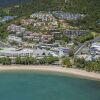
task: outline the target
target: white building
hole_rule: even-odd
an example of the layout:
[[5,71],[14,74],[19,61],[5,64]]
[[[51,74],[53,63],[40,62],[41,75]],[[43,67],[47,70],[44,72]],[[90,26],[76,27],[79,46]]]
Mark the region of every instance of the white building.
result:
[[36,12],[38,13],[34,13],[29,17],[34,18],[35,18],[39,19],[43,21],[54,21],[55,19],[51,13],[41,12]]
[[2,50],[0,50],[0,56],[4,56],[13,57],[22,56],[20,57],[27,56],[32,56],[33,54],[33,50],[29,49],[24,48],[26,49],[21,49],[17,50],[16,48],[2,48]]
[[38,49],[34,49],[33,52],[33,56],[35,57],[39,57],[50,56],[50,54],[51,56],[50,51],[43,49],[42,49],[36,48]]
[[13,35],[9,35],[7,39],[10,43],[11,42],[15,41],[17,43],[22,43],[22,39],[19,37],[17,37]]
[[7,30],[10,32],[19,32],[20,33],[25,32],[26,28],[24,28],[20,26],[14,25],[16,24],[10,24],[12,25],[8,26]]
[[91,53],[99,54],[100,56],[100,42],[96,42],[92,44],[90,49]]
[[69,51],[69,48],[59,47],[55,47],[57,48],[54,48],[50,50],[50,54],[54,56],[59,57],[67,56]]

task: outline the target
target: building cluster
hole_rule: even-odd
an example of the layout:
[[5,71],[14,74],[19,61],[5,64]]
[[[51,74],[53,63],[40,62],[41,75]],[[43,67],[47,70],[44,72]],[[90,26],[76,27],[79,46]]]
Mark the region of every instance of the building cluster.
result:
[[61,19],[70,20],[76,20],[81,18],[85,16],[86,15],[80,14],[72,13],[60,11],[53,11],[53,15]]
[[26,31],[24,35],[23,33],[23,39],[28,40],[30,40],[34,42],[45,42],[47,43],[54,38],[53,37],[52,35],[45,35],[42,33],[41,32],[39,33],[34,32]]
[[69,50],[69,48],[68,47],[64,48],[66,47],[55,47],[57,48],[50,49],[52,55],[57,57],[61,57],[68,56]]
[[23,26],[27,25],[25,26],[30,25],[34,28],[35,27],[39,27],[43,26],[41,27],[46,26],[46,23],[41,21],[39,21],[35,19],[30,18],[28,19],[23,19],[22,18],[21,23]]
[[30,15],[30,17],[26,19],[23,19],[20,21],[22,25],[28,25],[32,27],[33,28],[38,28],[43,30],[44,29],[48,30],[50,28],[57,28],[58,27],[58,23],[56,19],[51,13],[47,12],[38,12],[36,13],[32,13],[34,14]]
[[22,19],[21,22],[22,25],[31,25],[37,21],[31,18],[29,19]]
[[9,57],[20,57],[18,56],[23,57],[27,56],[38,57],[36,58],[41,57],[48,56],[61,57],[67,55],[68,55],[69,48],[68,50],[68,48],[60,47],[56,47],[49,50],[38,48],[35,49],[34,47],[34,49],[30,48],[22,48],[18,49],[14,48],[9,47],[11,48],[2,48],[0,51],[0,56],[2,57],[6,57],[4,56]]
[[49,12],[45,13],[47,12],[36,12],[38,13],[34,13],[29,17],[33,18],[43,21],[54,21],[55,19],[55,17]]
[[[84,17],[86,15],[80,14],[71,13],[60,11],[47,12],[39,11],[41,12],[37,12],[30,15],[29,18],[24,18],[20,19],[20,24],[12,24],[8,26],[7,31],[11,34],[7,37],[7,41],[10,45],[10,47],[8,48],[1,46],[0,49],[0,56],[16,57],[19,56],[23,57],[26,56],[40,57],[49,56],[51,55],[55,57],[59,57],[68,56],[69,52],[74,46],[73,40],[72,42],[71,40],[69,44],[66,42],[62,40],[62,38],[66,39],[67,38],[62,36],[68,36],[68,38],[74,36],[79,36],[85,34],[89,32],[88,30],[82,30],[77,27],[70,26],[65,20],[76,20]],[[93,55],[100,55],[100,43],[93,43],[88,50],[88,54],[86,54],[87,56],[81,54],[76,56],[82,57],[84,56],[86,57],[83,58],[88,59],[90,56],[88,55],[89,53],[93,58]],[[9,16],[5,16],[3,20],[6,21],[12,20],[12,19],[16,17]],[[19,48],[20,46],[20,50],[15,48]],[[15,45],[12,44],[16,43],[15,44]]]
[[13,35],[9,35],[7,39],[8,39],[8,42],[13,43],[11,42],[15,42],[19,44],[22,43],[22,39],[19,37]]
[[17,17],[15,16],[5,16],[0,18],[0,23],[4,23],[8,21],[12,20]]
[[97,43],[93,43],[90,48],[90,50],[91,54],[97,55],[95,54],[100,55],[100,42],[95,42]]
[[76,57],[80,58],[84,58],[86,61],[90,61],[95,60],[100,58],[100,42],[94,42],[90,44],[89,47],[84,47],[82,50],[82,54],[77,55]]
[[88,30],[70,30],[66,29],[68,30],[64,30],[64,34],[68,36],[79,36],[85,34],[89,32]]
[[26,30],[26,28],[13,24],[10,24],[12,25],[8,26],[7,30],[9,31],[7,32],[10,32],[18,34],[24,33]]
[[[26,28],[23,28],[22,26],[18,26],[13,24],[9,26],[9,25],[7,29],[9,32],[12,33],[13,35],[10,35],[8,36],[8,41],[11,41],[13,40],[17,42],[21,42],[22,40],[30,40],[30,41],[34,41],[34,42],[46,42],[46,43],[53,39],[53,36],[52,35],[44,34],[40,32],[39,33],[36,33],[36,32],[31,32],[31,31],[29,31]],[[16,35],[14,36],[14,35]]]
[[21,56],[19,57],[27,56],[31,56],[33,54],[33,50],[25,48],[23,49],[9,48],[2,48],[2,50],[0,50],[0,56],[12,57],[16,57]]

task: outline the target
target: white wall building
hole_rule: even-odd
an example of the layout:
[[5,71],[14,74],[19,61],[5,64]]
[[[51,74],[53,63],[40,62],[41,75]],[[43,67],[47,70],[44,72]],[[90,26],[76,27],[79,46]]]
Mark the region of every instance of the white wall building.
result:
[[50,50],[51,55],[58,57],[60,57],[67,56],[69,51],[69,48],[59,47],[55,48],[54,48]]
[[26,28],[24,28],[20,26],[18,26],[14,24],[13,24],[9,26],[8,26],[7,30],[10,32],[21,32],[19,33],[25,32]]
[[18,43],[22,43],[22,39],[19,37],[17,37],[13,35],[9,35],[7,39],[9,42],[13,42],[14,41]]
[[54,16],[50,13],[42,12],[36,12],[38,13],[33,13],[30,17],[32,18],[36,18],[41,20],[44,21],[54,21],[55,20]]
[[17,50],[16,48],[2,48],[2,50],[0,50],[0,56],[4,56],[13,57],[22,56],[20,57],[27,56],[32,56],[33,54],[33,50],[25,48],[26,49],[21,49]]
[[91,53],[99,54],[100,56],[100,42],[96,42],[92,44],[90,48]]

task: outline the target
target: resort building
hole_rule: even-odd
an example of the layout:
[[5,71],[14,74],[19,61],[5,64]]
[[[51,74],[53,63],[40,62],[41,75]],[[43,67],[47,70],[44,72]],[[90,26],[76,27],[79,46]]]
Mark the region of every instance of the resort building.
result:
[[96,55],[96,54],[100,55],[100,42],[96,42],[92,44],[90,48],[91,55],[92,54]]
[[41,57],[50,56],[51,55],[49,50],[48,50],[37,48],[38,49],[33,49],[33,56],[38,58]]
[[45,21],[51,21],[55,20],[55,19],[51,13],[45,12],[36,12],[38,13],[34,13],[29,17],[33,18],[37,18],[38,20]]
[[64,34],[68,36],[80,36],[80,35],[88,33],[90,31],[84,30],[64,30]]
[[56,28],[51,28],[53,29],[49,29],[50,34],[54,36],[52,37],[58,37],[59,38],[61,34],[60,30]]
[[9,35],[7,39],[9,43],[10,42],[14,42],[13,41],[17,43],[22,43],[22,39],[19,37],[17,37],[13,35]]
[[25,48],[23,49],[9,48],[2,48],[2,50],[0,50],[0,56],[2,57],[6,57],[4,56],[9,57],[19,57],[17,56],[22,57],[31,56],[35,57],[39,57],[50,56],[50,54],[51,56],[50,51],[43,49],[38,49],[40,48],[34,49]]
[[22,57],[27,56],[32,56],[33,54],[33,50],[29,49],[24,48],[26,49],[22,49],[10,48],[2,48],[4,49],[0,50],[0,56],[13,57],[17,57],[18,56]]
[[8,26],[7,30],[10,32],[13,32],[22,33],[26,31],[26,28],[24,28],[20,26],[14,25],[16,24],[10,24],[12,25]]
[[40,42],[41,40],[41,38],[42,34],[40,33],[35,33],[28,31],[26,31],[23,35],[23,39],[31,40],[35,42]]
[[77,14],[67,12],[59,11],[53,11],[53,13],[52,11],[53,15],[61,19],[68,20],[76,20],[81,18],[85,16],[83,14],[79,14],[75,13]]
[[34,24],[33,22],[33,27],[41,27],[45,26],[45,22],[35,22]]
[[0,18],[0,23],[3,23],[14,19],[15,18],[17,17],[15,16],[5,16],[2,18]]
[[60,46],[56,43],[50,44],[44,43],[40,43],[35,46],[42,49],[49,49],[54,48]]
[[22,25],[30,25],[34,23],[36,21],[33,19],[22,19],[21,21]]
[[59,57],[68,56],[69,50],[69,48],[59,47],[54,48],[50,49],[50,53],[54,56]]
[[53,36],[51,35],[42,35],[41,39],[41,43],[42,42],[46,43],[53,39]]

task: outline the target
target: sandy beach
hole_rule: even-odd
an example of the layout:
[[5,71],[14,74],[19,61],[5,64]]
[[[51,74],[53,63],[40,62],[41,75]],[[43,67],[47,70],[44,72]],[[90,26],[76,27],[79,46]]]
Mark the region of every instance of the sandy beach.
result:
[[100,80],[100,74],[92,72],[88,72],[84,70],[75,69],[71,68],[65,68],[58,66],[45,66],[33,65],[35,66],[29,65],[30,66],[26,65],[25,66],[23,65],[4,65],[6,66],[0,65],[0,71],[15,71],[28,70],[43,71],[52,72],[65,73],[63,74],[75,75],[79,77],[87,78],[88,79],[89,78],[95,80]]

